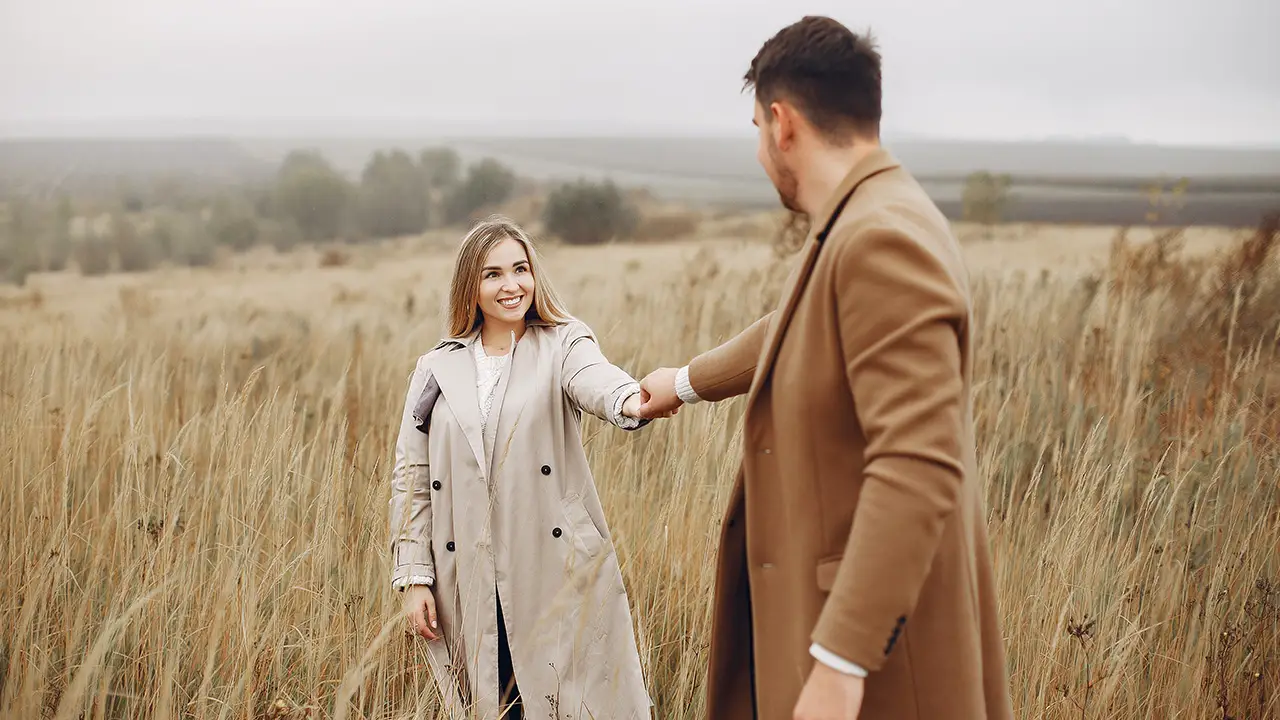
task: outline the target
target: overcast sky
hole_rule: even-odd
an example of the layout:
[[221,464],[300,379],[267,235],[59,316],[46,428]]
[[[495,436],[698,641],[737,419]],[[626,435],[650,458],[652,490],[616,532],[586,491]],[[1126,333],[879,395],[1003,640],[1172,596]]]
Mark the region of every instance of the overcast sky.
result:
[[0,134],[231,132],[257,134],[407,133],[596,134],[627,133],[750,134],[751,98],[741,92],[741,76],[763,40],[806,13],[831,15],[855,30],[873,29],[885,57],[885,134],[997,139],[1108,135],[1169,144],[1280,144],[1280,2],[1269,0],[871,0],[834,2],[715,0],[0,0]]

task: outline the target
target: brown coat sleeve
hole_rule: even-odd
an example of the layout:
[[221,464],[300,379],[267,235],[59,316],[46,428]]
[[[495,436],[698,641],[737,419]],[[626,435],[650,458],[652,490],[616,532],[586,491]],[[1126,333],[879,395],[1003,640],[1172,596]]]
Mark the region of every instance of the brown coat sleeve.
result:
[[718,401],[747,393],[753,380],[756,367],[774,312],[770,312],[750,325],[736,336],[717,347],[700,354],[689,363],[689,383],[698,396],[708,401]]
[[839,331],[848,383],[867,444],[863,484],[846,549],[831,592],[815,627],[813,641],[872,672],[884,666],[886,640],[900,621],[911,614],[930,568],[947,516],[953,511],[964,474],[963,452],[965,397],[959,335],[968,323],[968,309],[960,290],[938,259],[913,238],[885,229],[833,241]]

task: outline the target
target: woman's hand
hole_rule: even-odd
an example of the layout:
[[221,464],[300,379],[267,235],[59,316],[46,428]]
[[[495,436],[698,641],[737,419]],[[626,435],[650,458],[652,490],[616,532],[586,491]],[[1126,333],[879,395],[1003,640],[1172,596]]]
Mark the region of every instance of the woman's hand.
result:
[[[640,414],[640,409],[645,398],[642,393],[634,393],[625,400],[622,409],[622,414],[628,417],[638,419],[646,419],[646,417]],[[670,411],[659,414],[647,419],[664,419],[673,416],[678,412],[678,408]]]
[[439,637],[435,601],[430,587],[423,585],[412,585],[404,590],[404,611],[415,633],[429,640],[434,640]]

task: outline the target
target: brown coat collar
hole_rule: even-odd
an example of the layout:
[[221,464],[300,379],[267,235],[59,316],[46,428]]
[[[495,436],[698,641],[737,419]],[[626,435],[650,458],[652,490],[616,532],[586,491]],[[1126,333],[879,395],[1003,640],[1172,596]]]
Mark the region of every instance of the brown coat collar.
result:
[[872,176],[900,167],[900,163],[886,149],[878,147],[856,162],[813,220],[808,237],[803,248],[800,266],[794,277],[793,284],[788,288],[779,312],[771,324],[764,341],[763,352],[758,363],[747,401],[748,409],[754,401],[764,380],[769,374],[783,335],[815,264],[818,253],[848,200],[861,184]]
[[879,173],[900,167],[899,161],[885,148],[877,147],[855,163],[813,219],[810,232],[820,242],[825,239],[847,200],[862,182]]

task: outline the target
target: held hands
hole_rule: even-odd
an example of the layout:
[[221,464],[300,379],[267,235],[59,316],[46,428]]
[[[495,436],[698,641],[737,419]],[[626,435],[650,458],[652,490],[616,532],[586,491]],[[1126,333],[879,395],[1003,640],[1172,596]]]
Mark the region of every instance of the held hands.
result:
[[843,673],[817,661],[801,693],[793,714],[794,720],[856,720],[860,713],[864,691],[864,679],[856,676]]
[[412,585],[404,590],[404,611],[410,622],[410,626],[414,633],[429,640],[436,640],[439,636],[436,608],[431,588],[424,585]]
[[645,415],[642,407],[643,399],[643,390],[642,392],[633,394],[625,400],[621,410],[622,415],[630,418],[641,419],[651,419],[666,418],[676,414],[675,411],[661,415],[653,416]]
[[640,417],[651,419],[669,417],[675,415],[683,402],[679,397],[675,388],[675,381],[678,370],[674,368],[659,368],[648,374],[641,382],[641,404],[638,411]]
[[682,402],[675,391],[675,379],[677,370],[669,368],[661,368],[653,371],[642,380],[640,393],[634,394],[625,400],[621,411],[624,416],[639,419],[665,419],[676,415]]

